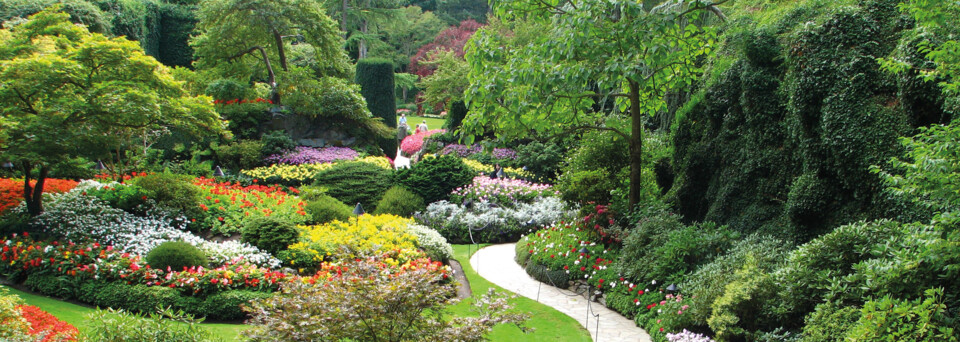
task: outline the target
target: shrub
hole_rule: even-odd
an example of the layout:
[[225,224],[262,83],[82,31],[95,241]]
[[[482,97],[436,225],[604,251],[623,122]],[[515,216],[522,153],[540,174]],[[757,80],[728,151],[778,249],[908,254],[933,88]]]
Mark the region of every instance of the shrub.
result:
[[417,237],[417,246],[424,251],[431,260],[446,262],[453,257],[453,248],[441,234],[435,230],[425,226],[417,224],[410,224],[408,228],[409,233]]
[[423,210],[425,206],[423,198],[402,186],[394,186],[386,191],[377,206],[374,214],[390,214],[407,217],[411,216],[416,212]]
[[149,209],[147,205],[148,193],[138,186],[130,184],[128,185],[118,184],[111,187],[94,188],[85,191],[87,195],[96,197],[107,203],[112,207],[120,209],[132,214],[143,215]]
[[166,342],[192,341],[197,342],[210,342],[218,340],[207,329],[201,328],[198,324],[203,321],[182,312],[165,309],[157,313],[151,313],[147,315],[139,315],[131,314],[123,310],[98,310],[85,317],[93,323],[85,330],[86,337],[94,341],[111,341],[124,342],[143,341]]
[[205,215],[200,209],[201,197],[201,189],[192,183],[192,177],[166,173],[157,173],[131,179],[131,183],[139,187],[148,198],[156,201],[157,205],[179,215],[185,215],[191,218],[198,218]]
[[515,163],[518,165],[527,167],[527,170],[533,173],[534,179],[540,182],[546,182],[554,180],[557,176],[564,157],[564,149],[558,144],[551,142],[542,143],[534,141],[528,144],[517,147],[517,157]]
[[359,155],[355,150],[345,147],[334,147],[316,148],[304,146],[299,146],[292,150],[282,154],[271,155],[265,158],[265,161],[272,163],[295,165],[305,164],[328,163],[344,160],[355,160]]
[[958,341],[955,318],[949,317],[948,308],[943,302],[943,289],[928,289],[923,297],[911,301],[896,299],[887,296],[867,302],[862,309],[860,318],[856,325],[847,334],[847,341]]
[[282,250],[286,249],[290,245],[297,242],[299,234],[295,224],[285,220],[273,217],[262,217],[247,221],[241,234],[243,241],[258,247],[275,255]]
[[781,323],[776,316],[769,314],[774,311],[767,304],[766,299],[775,296],[778,290],[773,278],[758,267],[756,259],[749,257],[743,267],[735,273],[734,280],[726,285],[723,293],[712,305],[712,313],[707,321],[709,326],[716,334],[717,340],[749,340],[753,333],[767,328],[772,329]]
[[210,227],[212,233],[228,235],[240,232],[246,221],[260,217],[270,216],[284,219],[296,224],[305,223],[308,219],[307,213],[302,208],[306,204],[291,194],[296,194],[298,190],[281,186],[245,185],[239,183],[221,182],[215,179],[201,178],[196,179],[193,183],[201,188],[202,202],[198,207],[206,214],[201,218],[197,218],[198,223],[205,227]]
[[205,316],[223,320],[236,320],[245,318],[247,315],[240,306],[244,305],[249,305],[252,300],[263,300],[274,295],[269,293],[254,291],[234,290],[217,293],[206,297],[200,305],[200,310]]
[[585,204],[590,202],[599,203],[610,203],[612,199],[611,190],[616,188],[617,183],[609,177],[610,172],[606,169],[599,169],[565,172],[557,181],[556,189],[560,192],[563,199],[574,203]]
[[423,148],[425,139],[433,135],[437,134],[441,134],[446,131],[442,129],[434,129],[429,131],[421,132],[417,133],[406,137],[402,140],[400,146],[400,150],[410,156],[414,155],[418,152]]
[[266,156],[279,154],[283,154],[294,149],[297,145],[289,135],[285,131],[279,130],[275,130],[264,134],[261,137],[262,148],[261,155]]
[[375,210],[376,206],[382,195],[390,186],[391,171],[372,164],[361,162],[343,162],[336,164],[331,168],[318,172],[315,176],[314,185],[327,187],[327,194],[349,205],[360,203],[368,210]]
[[711,261],[730,246],[737,235],[725,226],[718,226],[710,222],[684,226],[674,217],[646,221],[638,227],[637,231],[627,237],[615,268],[626,277],[633,279],[679,282],[685,274]]
[[567,208],[567,204],[557,197],[544,197],[536,200],[532,203],[523,203],[515,208],[505,208],[482,201],[474,204],[469,208],[445,201],[440,201],[432,203],[420,214],[416,218],[418,222],[436,230],[451,243],[494,243],[508,241],[516,241],[526,231],[539,225],[550,224],[572,214]]
[[434,158],[427,158],[415,164],[411,168],[398,170],[396,174],[397,183],[404,185],[422,197],[427,204],[446,199],[453,190],[470,183],[474,175],[466,166],[460,158],[449,156],[441,156]]
[[301,241],[288,247],[296,253],[285,253],[285,255],[299,257],[301,253],[295,251],[305,251],[315,256],[311,265],[305,265],[289,263],[296,267],[314,266],[325,260],[338,260],[371,257],[379,257],[390,258],[400,263],[422,257],[424,255],[416,249],[417,237],[409,233],[407,226],[412,223],[412,219],[387,214],[383,215],[365,215],[345,221],[333,221],[325,224],[313,226],[301,226]]
[[802,341],[809,342],[841,342],[846,341],[847,332],[856,325],[857,321],[860,317],[860,309],[854,306],[845,306],[840,303],[830,302],[826,302],[817,305],[816,309],[805,317],[805,323],[803,330]]
[[515,207],[521,203],[530,203],[534,200],[540,197],[557,195],[557,192],[552,190],[550,185],[534,183],[515,179],[496,179],[484,176],[479,176],[474,178],[471,184],[466,187],[455,189],[451,195],[451,201],[457,203],[485,201],[498,205],[510,207]]
[[256,140],[241,140],[229,144],[219,145],[211,145],[219,164],[222,168],[237,171],[243,169],[248,169],[256,167],[260,165],[262,157],[263,143]]
[[207,266],[209,262],[202,250],[186,242],[180,241],[168,241],[160,244],[153,248],[146,256],[146,262],[154,268],[161,269],[171,268],[173,270],[179,270],[196,266]]
[[48,274],[35,274],[27,275],[24,285],[25,286],[33,291],[49,296],[68,299],[73,298],[78,290],[76,283],[68,280],[68,279]]
[[[383,119],[383,123],[392,128],[397,126],[395,85],[394,80],[394,66],[392,62],[386,59],[374,58],[365,58],[357,61],[356,70],[356,81],[360,86],[360,93],[366,99],[367,107],[372,115]],[[379,145],[386,154],[393,157],[397,150],[397,141],[392,137],[379,139]]]
[[305,209],[311,216],[310,224],[323,224],[334,220],[347,221],[352,215],[353,208],[336,199],[336,198],[323,194],[314,199],[307,202]]

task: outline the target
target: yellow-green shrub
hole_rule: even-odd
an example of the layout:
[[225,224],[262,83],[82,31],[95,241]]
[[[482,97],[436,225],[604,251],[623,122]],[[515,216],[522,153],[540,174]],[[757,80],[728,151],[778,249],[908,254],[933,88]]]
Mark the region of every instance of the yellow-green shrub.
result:
[[15,307],[24,303],[18,296],[8,293],[5,288],[0,288],[0,324],[0,339],[20,337],[27,335],[30,325],[21,315],[20,310]]
[[[407,228],[414,220],[393,215],[385,214],[383,215],[362,215],[359,219],[353,216],[346,222],[335,220],[321,225],[305,226],[298,226],[301,232],[300,241],[290,246],[291,254],[301,256],[295,259],[302,264],[290,263],[295,267],[311,267],[315,265],[303,265],[304,261],[302,255],[313,255],[313,262],[318,263],[325,260],[352,259],[373,256],[384,257],[387,263],[402,262],[424,256],[416,247],[417,237],[410,233]],[[282,257],[287,262],[293,261],[286,258]]]

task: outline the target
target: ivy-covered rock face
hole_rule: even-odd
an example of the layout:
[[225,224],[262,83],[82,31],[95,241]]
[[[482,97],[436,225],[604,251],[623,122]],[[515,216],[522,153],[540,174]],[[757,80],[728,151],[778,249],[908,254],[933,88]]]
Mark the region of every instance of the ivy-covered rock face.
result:
[[859,220],[900,215],[880,193],[881,187],[877,176],[869,172],[870,165],[880,165],[901,152],[898,137],[911,134],[917,126],[949,121],[950,115],[942,110],[943,99],[938,88],[917,83],[914,75],[897,75],[882,71],[876,58],[890,55],[916,60],[916,35],[904,34],[911,22],[897,10],[895,0],[874,0],[843,7],[812,2],[798,6],[775,22],[746,25],[741,20],[727,37],[723,57],[714,60],[703,89],[678,113],[674,131],[676,181],[670,193],[675,206],[688,221],[718,221],[746,231],[765,231],[800,241],[808,240],[834,226]]

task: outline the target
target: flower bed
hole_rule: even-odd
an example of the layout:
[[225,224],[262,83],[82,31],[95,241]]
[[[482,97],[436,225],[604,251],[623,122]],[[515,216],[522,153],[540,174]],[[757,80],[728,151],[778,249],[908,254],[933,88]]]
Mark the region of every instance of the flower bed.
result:
[[[289,186],[298,186],[312,182],[314,175],[319,172],[333,167],[335,162],[328,163],[314,163],[294,165],[279,164],[247,170],[242,170],[241,173],[250,177],[261,180],[267,184],[281,184]],[[392,163],[387,157],[378,157],[368,156],[354,160],[357,162],[370,163],[381,167],[385,169],[392,169]]]
[[[474,172],[478,174],[482,173],[485,174],[489,174],[493,172],[494,166],[470,159],[463,159],[463,162]],[[518,178],[529,179],[534,177],[534,174],[528,171],[521,169],[508,167],[504,167],[503,170],[506,176],[510,178]]]
[[20,305],[16,307],[20,312],[21,316],[28,322],[30,326],[28,334],[35,337],[44,337],[38,342],[54,342],[77,341],[78,329],[69,323],[60,320],[54,316],[38,307],[30,305]]
[[412,155],[417,153],[423,147],[424,139],[435,134],[441,134],[447,131],[443,129],[435,129],[424,132],[421,132],[416,134],[405,137],[401,142],[400,147],[401,151],[408,155]]
[[[24,187],[23,180],[0,178],[0,213],[4,212],[8,209],[15,207],[23,200],[23,193]],[[47,178],[44,183],[44,193],[61,193],[66,192],[77,186],[78,182],[70,180]],[[37,184],[35,180],[30,183],[31,187]]]
[[407,218],[386,214],[384,215],[364,215],[359,218],[353,217],[348,222],[334,221],[322,225],[308,226],[301,226],[301,242],[291,245],[288,251],[281,252],[281,258],[291,266],[306,268],[315,267],[324,261],[380,256],[400,263],[422,257],[424,252],[417,250],[418,242],[417,237],[409,232],[407,228],[413,221]]
[[483,176],[479,176],[474,178],[471,184],[467,187],[455,189],[451,195],[451,202],[460,203],[467,201],[486,201],[500,205],[514,207],[519,203],[529,203],[538,197],[551,196],[559,196],[558,192],[551,189],[551,185],[534,183],[515,179],[496,179]]
[[322,163],[330,163],[342,160],[354,160],[360,155],[352,149],[344,147],[335,147],[317,148],[302,146],[298,146],[292,151],[285,154],[268,156],[265,160],[267,163],[271,163],[293,165]]
[[567,204],[557,197],[540,197],[529,203],[521,203],[514,207],[506,207],[485,201],[478,201],[467,207],[463,205],[444,201],[433,202],[422,212],[415,215],[417,222],[437,230],[444,237],[452,243],[491,243],[511,241],[517,241],[523,233],[536,226],[550,224],[572,214],[567,208]]
[[208,220],[202,225],[210,226],[213,233],[228,235],[240,232],[246,220],[259,217],[270,216],[279,218],[297,224],[306,222],[308,218],[304,209],[305,203],[298,198],[287,193],[287,190],[294,194],[300,193],[294,188],[286,188],[278,186],[270,186],[256,185],[244,186],[237,183],[219,182],[211,178],[198,177],[193,183],[201,188],[202,203],[200,207],[207,214],[199,219]]

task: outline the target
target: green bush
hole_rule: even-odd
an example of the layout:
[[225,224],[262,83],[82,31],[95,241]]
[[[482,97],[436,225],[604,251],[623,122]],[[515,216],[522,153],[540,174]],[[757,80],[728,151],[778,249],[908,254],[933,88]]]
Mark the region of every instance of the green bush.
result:
[[[397,127],[395,86],[394,75],[394,67],[392,62],[386,59],[376,58],[367,58],[358,60],[356,68],[356,83],[360,85],[360,93],[366,99],[367,107],[373,116],[381,118],[386,125],[393,128]],[[389,157],[394,158],[397,150],[398,144],[397,140],[392,136],[379,139],[379,145]]]
[[599,168],[601,169],[565,172],[557,181],[556,188],[561,194],[561,198],[567,201],[581,204],[594,203],[610,203],[612,200],[611,189],[614,189],[618,183],[610,177],[610,173],[607,169]]
[[308,201],[305,207],[305,211],[311,215],[311,219],[310,224],[323,224],[334,220],[347,221],[352,215],[352,207],[328,195],[323,194],[314,199]]
[[112,27],[109,14],[104,13],[101,9],[87,1],[79,0],[3,0],[3,6],[0,6],[0,22],[6,21],[17,17],[25,19],[29,16],[37,13],[48,7],[57,4],[61,6],[61,11],[70,15],[70,22],[79,23],[86,25],[90,31],[107,35],[111,33]]
[[406,217],[411,217],[415,212],[425,210],[425,206],[423,198],[402,186],[393,186],[385,192],[377,206],[373,214],[391,214]]
[[453,132],[458,129],[468,113],[468,109],[463,101],[454,101],[450,103],[448,114],[444,123],[443,128],[448,130],[449,132]]
[[591,131],[582,136],[577,147],[570,151],[566,163],[562,166],[556,189],[561,192],[561,197],[568,201],[584,204],[591,202],[599,204],[611,204],[613,197],[610,190],[618,188],[621,182],[619,173],[623,173],[623,169],[629,169],[630,161],[628,153],[629,147],[626,139],[612,132],[602,131]]
[[515,162],[519,167],[526,167],[529,172],[533,173],[536,181],[543,182],[551,182],[557,177],[559,170],[564,158],[564,151],[563,147],[552,141],[544,143],[535,141],[528,144],[520,146],[516,149],[517,155]]
[[263,250],[275,255],[297,241],[299,237],[299,232],[294,223],[274,217],[267,216],[253,219],[246,222],[241,233],[242,241],[249,243]]
[[830,302],[818,304],[814,311],[806,316],[803,329],[802,341],[809,342],[842,342],[846,341],[846,336],[849,330],[856,325],[861,313],[859,307],[849,306],[845,306],[840,303]]
[[98,189],[94,188],[85,191],[89,196],[93,196],[105,201],[112,207],[136,214],[143,214],[147,208],[143,207],[147,202],[148,195],[141,187],[131,184],[127,185],[121,184],[114,187],[110,190],[103,188]]
[[242,169],[250,169],[255,168],[261,164],[264,146],[260,141],[252,140],[241,140],[233,143],[221,145],[211,145],[217,160],[221,168],[231,170],[236,172]]
[[432,158],[427,158],[415,164],[411,168],[398,170],[395,176],[397,183],[405,186],[422,197],[425,203],[431,203],[449,198],[449,194],[455,189],[469,184],[472,180],[474,175],[460,158],[448,155]]
[[104,308],[120,309],[133,312],[138,312],[146,314],[154,313],[161,308],[176,306],[181,296],[178,290],[166,287],[158,286],[134,285],[118,282],[90,281],[82,285],[78,298],[82,301]]
[[186,242],[180,241],[169,241],[159,244],[148,252],[145,259],[150,266],[156,269],[165,269],[168,267],[175,271],[196,266],[207,266],[209,262],[203,251],[196,247]]
[[27,276],[24,285],[33,291],[49,296],[68,299],[75,297],[78,290],[76,282],[71,281],[66,277],[59,277],[54,275],[33,273]]
[[951,318],[947,307],[943,302],[943,289],[930,289],[925,292],[924,297],[913,300],[905,300],[895,299],[888,296],[869,301],[863,307],[860,318],[855,327],[850,330],[846,337],[848,341],[958,341],[956,317]]
[[156,201],[157,205],[180,215],[185,215],[190,218],[196,218],[199,222],[204,213],[200,208],[200,188],[192,184],[192,177],[166,173],[158,173],[134,178],[129,182],[141,189],[148,198]]
[[727,249],[739,235],[729,230],[726,226],[718,226],[713,223],[702,223],[686,226],[682,225],[676,216],[668,216],[663,218],[656,218],[642,222],[634,232],[628,236],[624,243],[621,253],[614,266],[624,277],[646,281],[656,280],[657,282],[674,283],[680,282],[686,274],[711,261]]
[[162,25],[158,34],[159,42],[157,60],[166,65],[173,66],[190,67],[193,60],[193,49],[189,44],[190,35],[192,34],[198,21],[196,14],[195,6],[170,3],[162,3],[159,9],[161,16],[160,21]]
[[238,290],[232,290],[230,291],[225,291],[206,297],[200,305],[200,311],[204,316],[221,320],[237,320],[246,318],[247,314],[242,310],[241,305],[248,305],[251,300],[259,300],[271,297],[274,294],[265,292]]
[[327,194],[351,206],[360,203],[368,211],[374,211],[382,195],[391,185],[391,171],[369,163],[357,162],[341,162],[328,169],[317,173],[314,178],[314,185],[327,187]]
[[276,130],[263,134],[261,137],[262,148],[261,155],[266,156],[281,154],[294,149],[297,145],[287,133],[281,130]]
[[85,316],[92,323],[83,333],[90,341],[132,342],[136,341],[169,342],[191,341],[196,342],[207,342],[220,341],[210,331],[199,326],[200,321],[183,312],[166,309],[155,314],[151,312],[150,315],[136,315],[124,311],[100,310]]
[[716,299],[712,305],[712,314],[707,320],[709,326],[715,333],[716,340],[750,340],[755,332],[770,331],[779,327],[781,322],[773,313],[773,309],[766,300],[776,295],[777,287],[773,278],[767,273],[762,271],[758,266],[755,258],[749,256],[741,269],[734,274],[734,280],[726,285],[722,295]]

